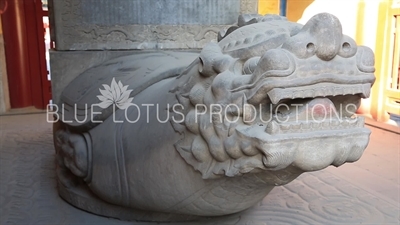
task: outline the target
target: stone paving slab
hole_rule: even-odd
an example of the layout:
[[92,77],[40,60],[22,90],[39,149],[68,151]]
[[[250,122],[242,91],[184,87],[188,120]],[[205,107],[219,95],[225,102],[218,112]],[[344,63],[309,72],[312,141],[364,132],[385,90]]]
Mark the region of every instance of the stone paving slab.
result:
[[[12,116],[0,116],[0,207],[0,224],[113,224],[117,225],[134,224],[148,224],[150,223],[120,221],[91,214],[80,210],[63,201],[57,194],[54,167],[55,167],[51,125],[47,123],[44,113],[34,115]],[[399,210],[400,211],[398,195],[390,199],[383,193],[379,193],[359,182],[351,182],[352,177],[346,177],[346,171],[352,171],[352,167],[358,164],[354,163],[338,169],[329,169],[317,172],[304,174],[289,184],[282,187],[275,188],[261,203],[242,213],[189,224],[195,225],[205,224],[210,225],[238,224],[242,225],[315,224],[400,224]],[[400,171],[392,171],[394,177],[400,177]],[[373,132],[371,141],[374,141],[374,134],[379,132]],[[394,149],[393,156],[399,153]],[[167,223],[171,224],[187,224],[189,223]],[[371,146],[375,146],[372,142]]]

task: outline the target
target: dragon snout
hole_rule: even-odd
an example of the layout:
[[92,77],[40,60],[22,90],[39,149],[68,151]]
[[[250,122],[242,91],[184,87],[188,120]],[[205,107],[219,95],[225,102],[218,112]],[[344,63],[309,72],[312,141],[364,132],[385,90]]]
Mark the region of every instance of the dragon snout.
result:
[[342,27],[340,22],[338,18],[333,15],[326,13],[322,13],[314,16],[307,22],[299,33],[292,37],[285,43],[283,44],[282,48],[286,49],[294,53],[297,57],[302,58],[307,58],[315,55],[322,60],[327,61],[332,60],[339,52],[341,48],[342,44],[343,35],[342,34]]
[[340,49],[342,40],[342,27],[338,18],[330,14],[324,13],[315,16],[308,21],[304,28],[309,32],[311,36],[313,36],[316,42],[316,54],[319,58],[323,60],[328,61],[334,58],[338,53]]

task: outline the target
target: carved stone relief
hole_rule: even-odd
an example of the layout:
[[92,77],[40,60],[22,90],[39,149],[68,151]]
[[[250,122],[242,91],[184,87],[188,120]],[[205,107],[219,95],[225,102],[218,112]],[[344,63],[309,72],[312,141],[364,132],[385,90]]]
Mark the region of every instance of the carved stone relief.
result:
[[57,50],[93,50],[116,49],[201,49],[206,44],[216,39],[218,31],[234,23],[238,15],[242,13],[257,13],[257,0],[178,0],[173,2],[164,0],[95,0],[84,1],[80,0],[54,0],[49,4],[53,12],[52,17]]

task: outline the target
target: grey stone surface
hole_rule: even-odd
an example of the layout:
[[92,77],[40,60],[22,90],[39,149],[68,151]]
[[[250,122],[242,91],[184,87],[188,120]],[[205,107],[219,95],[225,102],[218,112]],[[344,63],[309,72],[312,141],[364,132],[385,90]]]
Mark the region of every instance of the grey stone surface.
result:
[[48,4],[51,9],[51,23],[54,29],[52,33],[57,50],[91,50],[114,49],[180,49],[195,48],[199,49],[212,40],[216,40],[217,32],[228,25],[234,24],[240,13],[257,13],[257,0],[251,0],[177,0],[171,1],[159,0],[53,0]]
[[221,0],[217,1],[209,0],[176,0],[172,1],[162,0],[150,0],[144,1],[136,0],[132,1],[98,0],[86,0],[82,2],[81,14],[83,15],[83,23],[98,25],[104,25],[108,26],[137,24],[142,25],[190,25],[194,24],[213,25],[228,25],[233,23],[240,14],[240,0]]
[[52,99],[54,104],[58,104],[62,90],[74,79],[80,74],[88,69],[96,66],[106,61],[116,57],[127,55],[135,54],[135,51],[58,51],[50,50],[50,65],[52,77],[51,81],[52,83]]
[[[244,225],[255,224],[259,225],[302,224],[350,224],[373,225],[378,224],[395,225],[400,223],[400,210],[399,187],[400,167],[398,146],[399,146],[400,135],[369,127],[372,131],[371,142],[362,158],[356,163],[311,173],[304,174],[289,184],[276,188],[264,199],[247,211],[229,216],[216,218],[201,222],[171,223],[157,223],[168,225],[182,224],[195,225]],[[5,225],[12,224],[54,224],[99,225],[104,224],[111,225],[151,225],[156,223],[132,222],[122,221],[99,216],[80,210],[63,201],[57,194],[57,183],[56,178],[51,124],[47,123],[45,114],[30,114],[32,115],[0,116],[0,173],[1,177],[0,188],[0,223]]]
[[258,0],[241,0],[241,14],[254,14],[258,13]]
[[[253,16],[254,19],[241,17],[234,30],[220,34],[220,42],[207,44],[200,54],[189,52],[145,52],[114,58],[87,70],[68,84],[63,91],[59,103],[64,107],[55,114],[58,121],[54,127],[54,141],[56,152],[59,193],[67,201],[77,207],[98,214],[128,220],[155,221],[186,221],[195,218],[227,215],[248,209],[259,202],[276,186],[287,184],[303,173],[321,170],[331,165],[340,166],[347,162],[357,162],[368,144],[370,132],[364,125],[363,117],[354,116],[362,98],[368,98],[374,79],[374,54],[369,48],[357,45],[351,38],[342,34],[341,24],[335,16],[323,12],[311,18],[304,26],[290,22],[278,16]],[[281,108],[281,103],[285,103],[285,108]]]
[[[138,51],[134,50],[122,51],[114,50],[116,51],[58,51],[50,50],[50,64],[52,75],[52,99],[54,104],[59,104],[61,94],[65,87],[73,80],[78,76],[90,68],[95,67],[108,60],[122,56],[132,55],[137,54],[143,54],[147,51]],[[183,52],[198,52],[200,51],[194,50],[186,50]]]

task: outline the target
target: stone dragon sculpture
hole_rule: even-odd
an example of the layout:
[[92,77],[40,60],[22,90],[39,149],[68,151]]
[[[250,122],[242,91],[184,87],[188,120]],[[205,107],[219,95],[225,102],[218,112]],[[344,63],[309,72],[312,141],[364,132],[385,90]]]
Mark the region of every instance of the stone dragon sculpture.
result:
[[[218,216],[239,212],[252,206],[264,198],[274,186],[287,184],[304,172],[320,170],[330,165],[339,166],[359,159],[368,143],[370,131],[364,127],[363,117],[354,116],[361,99],[369,97],[371,87],[374,82],[374,54],[369,48],[356,45],[355,41],[343,34],[339,20],[333,15],[322,13],[311,18],[304,26],[273,15],[244,15],[239,17],[238,25],[220,32],[218,43],[209,43],[200,53],[180,51],[143,52],[110,60],[83,73],[70,83],[64,91],[60,101],[65,110],[57,113],[60,120],[54,125],[54,137],[57,159],[57,171],[60,195],[75,206],[97,214],[131,220],[169,221],[174,220],[188,220],[206,216]],[[115,103],[105,108],[98,104],[104,97],[97,97],[100,91],[114,89],[109,99],[114,103],[134,101],[129,105],[116,110]],[[114,82],[114,86],[110,88],[106,85]]]

